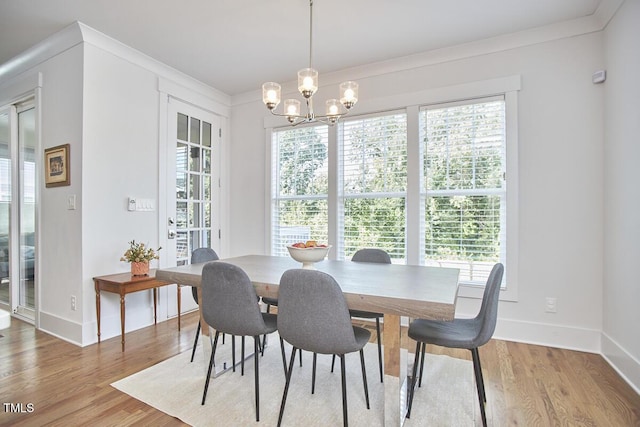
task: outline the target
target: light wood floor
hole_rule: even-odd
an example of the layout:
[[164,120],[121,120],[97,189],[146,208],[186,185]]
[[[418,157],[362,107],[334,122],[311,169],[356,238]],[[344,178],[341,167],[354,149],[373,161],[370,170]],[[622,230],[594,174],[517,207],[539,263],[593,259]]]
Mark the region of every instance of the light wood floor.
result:
[[[111,387],[111,383],[191,348],[197,320],[195,313],[183,316],[182,331],[178,332],[176,319],[126,334],[127,347],[123,354],[120,350],[120,337],[82,348],[35,330],[31,325],[13,319],[11,327],[0,332],[0,396],[3,406],[0,410],[0,426],[121,426],[132,425],[179,426],[183,423],[138,401]],[[488,397],[487,411],[495,426],[640,426],[640,398],[599,355],[497,340],[493,340],[480,349]],[[432,347],[428,351],[469,359],[469,351],[453,351]],[[22,413],[12,412],[6,405],[11,403],[14,412],[22,404]]]

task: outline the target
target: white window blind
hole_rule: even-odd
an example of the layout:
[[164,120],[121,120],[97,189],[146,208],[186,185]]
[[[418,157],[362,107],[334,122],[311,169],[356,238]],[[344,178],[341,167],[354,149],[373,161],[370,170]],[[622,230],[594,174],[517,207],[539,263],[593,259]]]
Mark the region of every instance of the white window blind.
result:
[[288,256],[287,245],[300,241],[315,240],[326,243],[328,236],[328,212],[327,205],[328,183],[328,125],[312,126],[313,127],[290,128],[274,131],[272,138],[273,146],[272,207],[272,225],[271,254],[281,256]]
[[350,258],[358,249],[370,247],[386,250],[394,260],[401,262],[405,260],[405,234],[406,218],[405,211],[407,176],[407,125],[406,114],[400,113],[346,120],[339,126],[340,152],[339,180],[341,189],[340,222],[341,258]]
[[504,262],[506,239],[505,136],[505,100],[493,98],[455,104],[431,106],[422,108],[420,114],[421,141],[424,158],[423,206],[424,210],[424,264],[460,268],[460,283],[484,284],[494,263]]

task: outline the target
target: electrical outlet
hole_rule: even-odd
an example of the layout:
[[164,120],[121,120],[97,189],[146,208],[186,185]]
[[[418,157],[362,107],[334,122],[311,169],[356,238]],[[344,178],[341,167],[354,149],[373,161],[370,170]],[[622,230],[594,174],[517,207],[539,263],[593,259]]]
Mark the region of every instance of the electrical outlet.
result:
[[72,295],[71,298],[71,309],[74,311],[76,311],[76,296]]
[[557,299],[554,297],[547,297],[545,303],[545,312],[550,313],[556,313],[557,311]]

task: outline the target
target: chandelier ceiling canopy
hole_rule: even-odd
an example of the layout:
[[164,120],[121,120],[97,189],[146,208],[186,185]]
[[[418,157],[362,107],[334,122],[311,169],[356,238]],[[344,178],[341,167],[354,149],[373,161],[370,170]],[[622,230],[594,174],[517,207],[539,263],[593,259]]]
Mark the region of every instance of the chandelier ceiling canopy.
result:
[[273,115],[286,117],[293,126],[303,123],[321,122],[332,125],[336,123],[340,117],[346,115],[358,100],[358,84],[353,81],[347,81],[340,84],[340,99],[330,99],[326,101],[325,115],[316,115],[313,109],[313,96],[318,88],[318,71],[312,68],[313,17],[313,0],[310,0],[309,49],[309,67],[298,71],[298,90],[305,100],[307,108],[306,114],[301,114],[301,102],[296,99],[286,99],[283,104],[283,112],[279,113],[276,109],[281,100],[281,86],[274,82],[267,82],[262,85],[263,101],[266,106]]

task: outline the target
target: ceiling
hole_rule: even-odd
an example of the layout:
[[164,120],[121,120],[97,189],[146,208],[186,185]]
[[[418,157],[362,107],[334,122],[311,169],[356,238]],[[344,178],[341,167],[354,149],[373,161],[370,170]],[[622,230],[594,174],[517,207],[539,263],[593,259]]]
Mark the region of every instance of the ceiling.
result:
[[[229,95],[234,95],[258,89],[263,81],[294,81],[297,70],[309,66],[309,0],[0,0],[0,65],[77,20]],[[322,74],[399,57],[421,53],[436,49],[574,20],[594,14],[605,0],[315,0],[313,7],[314,22],[313,65]]]

